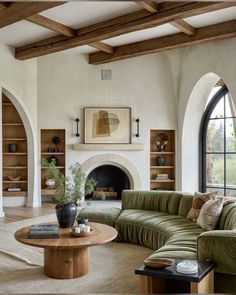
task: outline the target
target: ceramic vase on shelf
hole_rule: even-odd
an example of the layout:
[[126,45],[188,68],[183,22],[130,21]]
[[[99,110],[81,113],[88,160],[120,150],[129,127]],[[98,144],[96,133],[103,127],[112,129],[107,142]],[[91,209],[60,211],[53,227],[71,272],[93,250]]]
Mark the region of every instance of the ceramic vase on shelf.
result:
[[156,158],[156,162],[157,166],[163,166],[165,163],[165,157],[163,156],[159,156]]
[[10,153],[11,151],[13,153],[17,151],[17,145],[12,143],[8,145],[8,149]]

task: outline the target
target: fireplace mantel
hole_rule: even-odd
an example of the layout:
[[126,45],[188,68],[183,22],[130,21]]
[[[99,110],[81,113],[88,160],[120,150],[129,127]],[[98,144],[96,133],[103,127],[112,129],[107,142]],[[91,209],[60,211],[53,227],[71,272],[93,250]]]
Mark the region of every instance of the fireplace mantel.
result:
[[119,150],[134,151],[143,150],[145,149],[145,145],[140,143],[134,143],[132,144],[74,144],[73,147],[74,150],[83,150],[87,151],[92,150]]

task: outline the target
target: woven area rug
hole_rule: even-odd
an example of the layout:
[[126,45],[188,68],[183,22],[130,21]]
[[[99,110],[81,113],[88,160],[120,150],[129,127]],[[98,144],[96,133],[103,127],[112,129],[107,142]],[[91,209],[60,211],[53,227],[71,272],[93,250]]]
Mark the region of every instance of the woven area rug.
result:
[[90,247],[91,255],[89,265],[90,269],[88,274],[80,278],[65,280],[52,279],[44,275],[43,270],[43,249],[31,247],[20,243],[14,239],[14,232],[24,226],[38,223],[55,221],[55,214],[49,215],[12,223],[0,225],[0,292],[15,293],[113,293],[139,293],[138,277],[134,273],[134,269],[141,264],[145,257],[151,254],[153,250],[138,246],[129,244],[116,243],[112,242],[105,245]]

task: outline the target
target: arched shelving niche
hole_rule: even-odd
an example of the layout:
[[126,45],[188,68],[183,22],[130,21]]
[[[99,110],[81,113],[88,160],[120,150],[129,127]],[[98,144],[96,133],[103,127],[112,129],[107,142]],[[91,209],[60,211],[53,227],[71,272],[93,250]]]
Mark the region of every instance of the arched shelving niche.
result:
[[[32,122],[30,115],[21,98],[19,97],[5,85],[1,85],[2,111],[2,159],[1,163],[2,177],[2,205],[7,207],[10,206],[25,206],[36,207],[40,205],[41,201],[38,196],[37,181],[37,151],[36,146],[37,133],[33,131]],[[10,144],[14,144],[13,149],[9,147]],[[15,188],[15,190],[9,189],[10,188]]]

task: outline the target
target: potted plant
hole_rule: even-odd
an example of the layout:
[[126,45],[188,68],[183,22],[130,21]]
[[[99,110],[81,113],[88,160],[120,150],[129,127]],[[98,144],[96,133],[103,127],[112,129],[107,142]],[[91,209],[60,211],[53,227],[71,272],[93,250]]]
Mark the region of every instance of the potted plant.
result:
[[93,178],[88,179],[82,169],[80,164],[77,162],[69,167],[69,176],[65,177],[65,175],[58,169],[56,165],[52,163],[48,163],[48,169],[46,169],[46,173],[53,175],[55,184],[54,185],[55,192],[52,197],[52,198],[57,204],[55,208],[58,221],[60,227],[72,227],[74,223],[77,213],[77,204],[81,201],[82,197],[86,195],[91,193],[94,189],[96,182]]

